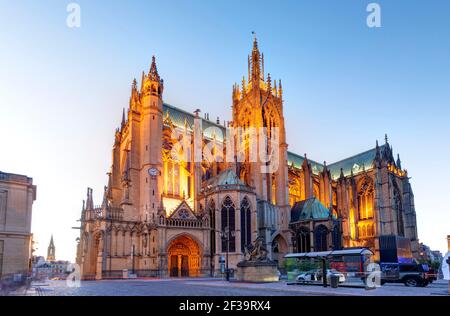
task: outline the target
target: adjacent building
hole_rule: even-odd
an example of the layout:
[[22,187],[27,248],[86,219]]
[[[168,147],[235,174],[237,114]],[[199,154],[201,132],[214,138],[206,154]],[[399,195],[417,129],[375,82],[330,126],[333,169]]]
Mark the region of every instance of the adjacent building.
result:
[[32,210],[33,203],[36,199],[36,187],[33,183],[32,178],[22,175],[0,172],[0,278],[15,274],[28,274],[31,270],[32,240],[31,228]]
[[[136,79],[132,83],[129,107],[123,113],[121,125],[115,132],[111,166],[101,205],[94,206],[93,190],[89,188],[81,212],[80,236],[77,251],[77,260],[84,278],[99,278],[123,274],[121,269],[129,269],[140,275],[192,276],[218,273],[222,258],[228,254],[231,268],[244,258],[247,246],[259,236],[263,238],[269,256],[282,267],[284,255],[289,252],[305,252],[354,247],[369,247],[379,259],[380,236],[401,236],[410,242],[413,255],[417,257],[418,243],[414,197],[408,175],[399,157],[394,158],[394,151],[386,136],[383,145],[376,142],[366,151],[334,163],[319,163],[301,155],[288,151],[288,138],[285,131],[284,106],[283,90],[281,81],[273,81],[264,69],[264,57],[255,38],[251,53],[248,57],[248,75],[240,84],[233,85],[231,103],[231,121],[210,120],[208,112],[202,117],[199,110],[189,113],[163,101],[165,83],[159,75],[154,57],[149,72],[143,73],[139,88]],[[278,159],[277,168],[268,168],[272,161],[252,158],[253,150]],[[240,134],[229,133],[231,128],[240,130]],[[238,153],[234,151],[235,146],[241,148]],[[254,128],[261,132],[252,134]]]

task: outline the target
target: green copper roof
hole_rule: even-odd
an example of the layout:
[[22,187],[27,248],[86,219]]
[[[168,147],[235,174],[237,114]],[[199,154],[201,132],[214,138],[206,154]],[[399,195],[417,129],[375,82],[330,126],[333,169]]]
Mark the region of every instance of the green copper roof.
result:
[[[305,158],[304,157],[291,152],[288,152],[288,164],[289,166],[293,164],[295,168],[296,168],[300,169],[303,163]],[[312,170],[314,174],[317,174],[323,170],[323,165],[315,161],[311,160],[308,157],[308,161],[311,165]]]
[[[328,165],[327,167],[330,171],[332,179],[337,179],[340,177],[341,167],[343,170],[344,176],[349,176],[352,171],[356,174],[364,170],[369,170],[373,168],[373,161],[376,155],[376,147],[367,151]],[[288,152],[288,163],[289,165],[293,164],[295,168],[301,168],[304,160],[304,157],[298,155],[290,152]],[[312,169],[314,174],[318,174],[318,173],[323,171],[324,165],[316,162],[308,158],[308,160],[311,164]],[[381,145],[380,148],[380,152],[382,152],[385,145]]]
[[241,185],[245,186],[245,183],[239,179],[239,178],[234,171],[230,168],[224,170],[216,176],[212,178],[207,181],[207,185],[212,187],[224,185]]
[[317,219],[327,219],[330,215],[329,210],[318,200],[314,196],[314,198],[309,199],[298,202],[296,202],[291,210],[291,223],[293,223],[304,220]]
[[[369,170],[373,168],[373,162],[376,155],[376,147],[367,151],[334,163],[329,165],[328,168],[330,170],[332,178],[335,179],[339,178],[341,167],[343,170],[344,176],[349,176],[353,170],[354,174],[358,173],[364,170]],[[380,148],[380,152],[383,150],[384,146],[383,144]]]
[[[168,115],[172,122],[172,124],[179,128],[184,128],[186,122],[188,130],[193,131],[194,123],[194,114],[185,111],[168,104],[164,103],[163,106],[163,119]],[[226,134],[226,130],[225,126],[216,123],[205,119],[201,118],[202,122],[202,127],[204,134],[207,138],[213,139],[214,135],[218,141],[223,141]]]
[[[372,169],[372,164],[376,154],[376,149],[372,147],[372,149],[329,165],[328,168],[331,173],[332,179],[339,179],[341,167],[343,170],[344,176],[349,176],[352,170],[354,174],[361,172],[363,169],[368,170]],[[164,119],[168,115],[175,126],[183,129],[186,121],[188,130],[192,131],[194,124],[194,114],[185,111],[165,103],[163,105],[163,115]],[[222,142],[226,134],[226,127],[215,122],[201,118],[202,122],[202,127],[205,137],[212,139],[216,137],[217,140]],[[288,151],[288,164],[300,169],[304,161],[304,157]],[[312,160],[308,158],[313,172],[316,175],[323,171],[324,165]],[[385,145],[380,146],[380,151],[382,151]]]

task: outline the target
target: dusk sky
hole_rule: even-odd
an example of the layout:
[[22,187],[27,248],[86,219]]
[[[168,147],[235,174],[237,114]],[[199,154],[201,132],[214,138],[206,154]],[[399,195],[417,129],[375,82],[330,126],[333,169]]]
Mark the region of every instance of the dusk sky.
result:
[[419,239],[433,249],[446,251],[446,237],[450,232],[450,165],[450,120],[450,1],[376,1],[381,7],[381,28],[369,28],[366,23],[368,1],[170,1],[74,1],[81,6],[81,28],[69,28],[66,24],[68,1],[0,1],[0,171],[32,176],[37,187],[37,199],[33,206],[32,231],[38,247],[37,254],[45,256],[51,233],[54,235],[57,259],[74,260],[78,222],[87,186],[93,187],[95,204],[100,204],[110,165],[115,128],[119,126],[123,107],[127,107],[133,78],[140,80],[142,71],[148,71],[152,55],[156,55],[159,73],[165,81],[164,101],[190,112],[198,108],[215,119],[231,120],[231,86],[247,74],[247,57],[252,47],[252,31],[256,31],[260,49],[265,54],[265,69],[273,79],[282,79],[289,150],[317,161],[331,163],[374,147],[377,139],[383,143],[385,132],[409,174],[415,196]]

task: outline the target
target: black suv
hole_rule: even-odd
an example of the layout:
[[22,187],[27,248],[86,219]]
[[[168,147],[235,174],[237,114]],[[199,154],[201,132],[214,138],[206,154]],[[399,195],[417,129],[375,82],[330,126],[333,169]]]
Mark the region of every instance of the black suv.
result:
[[424,265],[412,263],[381,263],[381,284],[390,283],[403,283],[407,286],[412,287],[425,287],[430,283],[428,279],[427,273],[429,269],[427,265]]

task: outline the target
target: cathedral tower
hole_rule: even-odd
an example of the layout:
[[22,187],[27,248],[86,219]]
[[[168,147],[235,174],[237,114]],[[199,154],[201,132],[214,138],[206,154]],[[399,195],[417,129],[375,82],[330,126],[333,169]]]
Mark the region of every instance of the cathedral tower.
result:
[[141,209],[143,210],[142,219],[150,220],[156,216],[158,208],[161,203],[162,186],[163,184],[161,175],[162,171],[162,138],[163,106],[163,80],[159,76],[156,64],[155,57],[153,57],[150,69],[148,75],[143,75],[141,93],[141,118],[142,122],[140,131],[141,135],[140,155],[141,155],[140,167],[141,177]]
[[[248,80],[243,78],[241,88],[237,84],[233,88],[233,127],[242,128],[245,138],[242,143],[244,144],[246,160],[238,165],[237,169],[239,177],[249,185],[256,188],[257,198],[262,201],[266,201],[273,205],[278,207],[277,216],[277,229],[287,229],[289,218],[287,148],[283,110],[282,87],[281,82],[272,81],[270,73],[265,80],[264,65],[264,54],[260,53],[256,37],[255,36],[251,56],[248,56]],[[258,156],[256,161],[249,161],[251,146],[257,148]],[[271,161],[267,164],[261,156],[260,152],[265,152]],[[252,139],[252,135],[248,133],[249,128],[253,128],[256,133]],[[274,168],[267,168],[266,172],[262,171],[271,163]]]

